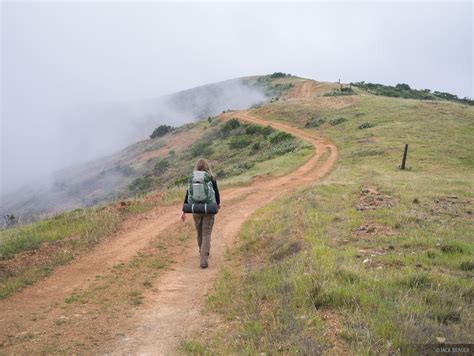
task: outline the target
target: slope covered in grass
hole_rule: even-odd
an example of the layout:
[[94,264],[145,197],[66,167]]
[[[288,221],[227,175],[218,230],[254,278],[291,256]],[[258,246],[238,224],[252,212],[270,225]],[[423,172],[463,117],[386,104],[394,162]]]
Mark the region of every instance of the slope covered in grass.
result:
[[[100,158],[90,162],[74,165],[56,172],[49,177],[35,177],[34,181],[15,191],[1,196],[0,216],[8,214],[13,216],[22,223],[34,221],[62,211],[78,208],[83,208],[133,195],[136,191],[128,189],[128,185],[134,180],[143,175],[144,164],[148,159],[163,155],[172,150],[178,152],[194,142],[199,131],[192,130],[192,126],[184,126],[164,138],[137,142],[109,156]],[[186,122],[193,123],[197,120],[218,114],[224,110],[244,108],[271,100],[276,100],[288,92],[297,78],[287,75],[279,76],[268,75],[239,78],[189,89],[137,105],[137,109],[142,106],[143,113],[133,118],[133,126],[130,130],[129,140],[145,138],[158,126],[165,123],[176,126]],[[135,112],[135,108],[126,106],[122,108],[111,108],[108,115],[113,117],[118,110],[116,127],[111,126],[102,137],[98,129],[86,121],[81,129],[91,133],[91,142],[84,141],[84,145],[94,146],[94,141],[99,139],[105,143],[118,139],[116,129],[126,124],[128,110]],[[0,222],[0,229],[4,224],[3,218]],[[131,141],[123,142],[124,146]]]
[[[201,336],[184,344],[183,351],[203,353],[312,353],[322,351],[329,353],[383,354],[401,349],[407,353],[416,353],[415,344],[434,343],[443,340],[447,343],[472,343],[474,333],[472,321],[474,250],[474,149],[472,145],[474,134],[474,109],[469,106],[450,102],[397,99],[359,93],[351,96],[313,96],[305,100],[286,100],[271,103],[251,111],[255,115],[315,131],[332,140],[338,148],[339,158],[335,169],[323,182],[298,191],[260,210],[243,227],[239,249],[230,252],[228,266],[222,272],[208,303],[210,310],[222,313],[227,325],[209,337]],[[405,142],[409,144],[408,169],[404,171],[398,169]]]
[[[0,298],[7,296],[22,286],[29,284],[50,273],[56,266],[66,263],[79,253],[94,245],[104,237],[113,234],[127,218],[155,207],[181,203],[188,179],[198,158],[206,157],[214,168],[221,189],[231,186],[249,184],[254,177],[277,176],[282,175],[296,168],[309,158],[313,151],[311,147],[290,135],[272,129],[248,124],[240,124],[236,119],[224,123],[214,117],[178,128],[162,138],[140,143],[140,147],[167,146],[166,150],[159,149],[154,151],[146,150],[139,154],[130,154],[131,159],[122,161],[122,165],[142,174],[131,181],[127,189],[136,198],[118,203],[75,210],[58,214],[50,218],[6,230],[0,231]],[[135,150],[137,146],[132,146],[129,150]]]

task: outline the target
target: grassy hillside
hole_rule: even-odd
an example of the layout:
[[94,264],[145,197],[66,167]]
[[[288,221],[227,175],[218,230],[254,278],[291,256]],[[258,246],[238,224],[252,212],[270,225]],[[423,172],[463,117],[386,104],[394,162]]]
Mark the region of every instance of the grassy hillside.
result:
[[[251,110],[254,115],[319,132],[338,146],[339,157],[336,169],[321,183],[296,192],[260,210],[243,227],[239,249],[229,252],[229,264],[222,272],[208,303],[209,309],[222,315],[227,322],[211,336],[202,335],[183,344],[183,350],[192,353],[312,353],[321,351],[328,353],[385,354],[401,349],[407,353],[416,353],[413,344],[428,343],[472,343],[474,332],[472,322],[474,251],[474,149],[472,145],[474,134],[474,110],[471,106],[443,101],[423,101],[375,96],[357,90],[356,95],[344,96],[315,95],[311,98],[279,101]],[[398,169],[405,142],[409,144],[408,169],[404,171]]]
[[[128,190],[129,184],[150,169],[148,159],[172,152],[180,153],[195,141],[201,133],[191,125],[181,127],[166,137],[138,142],[112,155],[56,172],[51,178],[39,179],[17,191],[1,197],[0,215],[13,214],[21,223],[30,222],[50,216],[55,213],[76,208],[90,207],[102,203],[133,196],[136,190]],[[149,135],[160,123],[189,122],[215,115],[224,110],[244,108],[271,100],[276,100],[290,90],[296,78],[291,76],[268,75],[240,78],[202,86],[179,92],[144,104],[151,112],[150,116],[133,118],[136,125],[148,130]],[[112,127],[109,135],[114,136]],[[0,224],[1,228],[4,223],[2,219]],[[148,131],[142,132],[145,137]],[[138,190],[143,190],[141,184]],[[105,136],[102,140],[109,140]]]
[[122,202],[65,212],[44,220],[10,229],[0,231],[0,298],[5,297],[25,285],[30,284],[50,273],[56,266],[66,263],[83,251],[89,248],[106,236],[113,234],[127,218],[155,207],[181,203],[186,189],[187,181],[198,158],[202,156],[208,158],[213,166],[221,189],[231,186],[249,184],[254,177],[277,176],[282,175],[294,169],[308,159],[312,152],[311,147],[289,135],[272,129],[248,124],[241,124],[235,120],[224,122],[212,117],[192,124],[187,124],[160,138],[141,142],[121,153],[121,160],[117,164],[128,169],[142,174],[131,181],[126,188],[134,198]]
[[[341,91],[336,84],[315,82],[276,73],[270,76],[248,78],[249,84],[263,88],[271,98],[270,102],[254,106],[250,111],[252,115],[294,126],[330,139],[337,147],[339,156],[335,169],[323,181],[295,191],[259,210],[243,225],[237,246],[230,251],[213,290],[207,298],[207,311],[220,314],[222,323],[211,332],[207,327],[182,344],[181,351],[194,354],[387,354],[391,353],[416,354],[415,344],[443,342],[450,343],[473,343],[472,309],[474,294],[474,149],[471,142],[474,135],[474,107],[438,98],[431,100],[397,98],[371,94],[362,88]],[[0,232],[0,298],[4,298],[25,285],[32,283],[116,231],[131,218],[156,207],[182,203],[185,180],[200,154],[211,160],[221,189],[250,183],[255,178],[283,175],[301,165],[313,153],[309,146],[291,136],[268,128],[210,117],[178,128],[160,138],[140,142],[89,170],[93,175],[118,170],[131,173],[122,183],[122,202],[66,212],[45,220]],[[189,223],[168,229],[155,238],[152,245],[127,262],[118,264],[83,290],[75,291],[60,304],[64,313],[79,314],[87,306],[95,311],[87,315],[89,328],[80,330],[85,341],[64,343],[56,335],[42,352],[93,353],[104,338],[116,338],[114,327],[131,316],[131,309],[143,303],[148,290],[158,290],[154,284],[160,271],[172,267],[174,249],[183,248],[195,233]],[[74,334],[83,320],[66,322],[59,319],[57,326],[65,334]],[[405,143],[409,144],[407,169],[402,171],[398,168]],[[76,183],[92,187],[80,179]]]

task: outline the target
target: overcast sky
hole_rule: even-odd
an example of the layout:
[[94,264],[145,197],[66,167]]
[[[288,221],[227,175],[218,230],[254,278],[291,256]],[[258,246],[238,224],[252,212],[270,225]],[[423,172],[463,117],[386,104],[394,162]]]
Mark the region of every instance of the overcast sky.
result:
[[65,135],[73,137],[68,120],[75,120],[73,113],[91,105],[139,101],[195,86],[236,77],[280,71],[324,81],[365,81],[392,84],[405,82],[416,88],[428,88],[473,97],[473,41],[472,28],[473,2],[424,2],[371,3],[353,2],[285,3],[216,3],[90,2],[63,3],[55,2],[2,2],[1,29],[2,92],[1,173],[3,191],[11,189],[28,180],[79,160],[76,156],[72,162],[61,153]]

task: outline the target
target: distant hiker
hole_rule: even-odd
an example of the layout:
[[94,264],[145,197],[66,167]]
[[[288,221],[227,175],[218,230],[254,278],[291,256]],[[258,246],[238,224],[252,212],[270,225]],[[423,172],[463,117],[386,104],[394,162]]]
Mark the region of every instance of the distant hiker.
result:
[[193,213],[193,217],[197,233],[197,240],[199,248],[200,258],[200,268],[208,268],[208,260],[210,249],[211,235],[215,217],[220,207],[220,197],[217,184],[208,162],[204,159],[199,159],[192,176],[189,181],[188,187],[184,201],[181,219],[184,222],[186,218],[186,213]]

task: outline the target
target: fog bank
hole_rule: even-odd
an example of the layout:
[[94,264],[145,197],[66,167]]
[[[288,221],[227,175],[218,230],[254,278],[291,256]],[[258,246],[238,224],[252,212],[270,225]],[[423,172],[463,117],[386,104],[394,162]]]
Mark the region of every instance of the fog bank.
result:
[[[161,122],[176,124],[193,118],[188,109],[181,111],[183,103],[160,108],[157,98],[183,89],[243,76],[281,71],[322,81],[364,81],[388,84],[407,83],[413,87],[451,92],[460,96],[473,96],[472,2],[392,2],[236,3],[93,2],[26,2],[2,1],[1,5],[1,173],[0,192],[10,190],[60,168],[98,157],[145,137],[151,127]],[[246,96],[245,92],[231,96]]]

